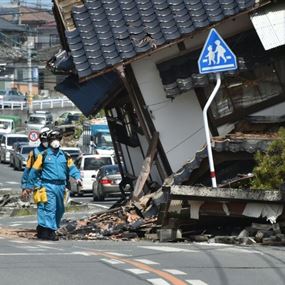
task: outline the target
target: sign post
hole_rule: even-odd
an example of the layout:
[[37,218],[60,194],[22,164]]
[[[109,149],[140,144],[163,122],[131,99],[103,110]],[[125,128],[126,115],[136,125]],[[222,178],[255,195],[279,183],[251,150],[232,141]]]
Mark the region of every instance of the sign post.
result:
[[34,143],[35,142],[39,139],[39,133],[37,131],[33,130],[31,131],[30,132],[28,136],[29,140]]
[[207,112],[221,85],[221,77],[220,72],[232,70],[237,70],[237,64],[236,57],[234,54],[215,29],[211,29],[211,30],[205,43],[199,58],[198,61],[199,72],[202,74],[212,73],[216,73],[216,84],[209,98],[204,107],[203,112],[203,117],[206,139],[211,179],[213,188],[217,187],[216,177],[213,158],[211,142],[209,126],[208,123]]

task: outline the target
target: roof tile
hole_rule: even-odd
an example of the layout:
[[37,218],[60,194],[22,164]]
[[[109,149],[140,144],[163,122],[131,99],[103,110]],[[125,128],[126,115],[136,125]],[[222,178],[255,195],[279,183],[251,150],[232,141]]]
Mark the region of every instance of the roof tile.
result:
[[[65,13],[63,18],[68,20],[69,27],[72,27],[69,22],[73,19],[75,29],[70,29],[65,33],[73,58],[76,69],[80,78],[97,72],[126,60],[130,59],[157,47],[170,42],[190,33],[197,29],[202,28],[222,20],[226,17],[234,15],[245,9],[252,7],[256,1],[252,0],[79,0],[73,0],[74,5],[70,8],[64,0],[57,0],[60,2],[59,9],[61,13]],[[189,88],[190,82],[184,81],[179,84],[184,88]],[[66,9],[71,10],[73,17],[68,17]]]

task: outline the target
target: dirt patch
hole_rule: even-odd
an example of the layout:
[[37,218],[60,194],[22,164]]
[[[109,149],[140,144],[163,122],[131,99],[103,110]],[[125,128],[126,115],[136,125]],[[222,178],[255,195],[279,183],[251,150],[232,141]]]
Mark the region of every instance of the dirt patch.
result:
[[34,229],[16,229],[4,228],[0,228],[0,236],[3,237],[13,239],[23,238],[28,239],[34,239],[36,234],[36,230]]

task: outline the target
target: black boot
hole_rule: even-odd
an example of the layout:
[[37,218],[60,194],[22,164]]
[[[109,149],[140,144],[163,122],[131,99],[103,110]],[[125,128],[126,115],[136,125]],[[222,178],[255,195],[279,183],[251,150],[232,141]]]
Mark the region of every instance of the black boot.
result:
[[49,229],[49,240],[56,241],[60,240],[59,239],[54,230]]
[[39,225],[38,225],[36,229],[37,231],[37,237],[40,239],[45,240],[49,240],[50,234],[50,232],[48,228],[43,227]]

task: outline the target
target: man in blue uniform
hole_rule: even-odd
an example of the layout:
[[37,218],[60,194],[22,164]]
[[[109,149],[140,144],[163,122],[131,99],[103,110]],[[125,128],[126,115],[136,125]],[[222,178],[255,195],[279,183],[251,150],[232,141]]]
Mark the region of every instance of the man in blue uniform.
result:
[[37,196],[39,197],[38,206],[38,223],[37,234],[39,239],[57,240],[55,232],[59,227],[61,219],[64,213],[64,198],[65,188],[67,181],[70,177],[74,178],[79,183],[81,183],[80,172],[73,163],[72,158],[66,153],[60,150],[60,140],[62,139],[62,135],[61,131],[56,129],[49,132],[47,137],[49,146],[46,150],[39,154],[29,174],[28,186],[33,188],[36,193],[41,193]]
[[32,190],[28,189],[27,186],[28,179],[29,173],[32,167],[34,162],[36,161],[38,154],[47,149],[48,145],[47,136],[50,131],[51,130],[47,127],[43,127],[40,131],[39,135],[40,145],[36,147],[29,153],[27,163],[22,176],[21,183],[22,193],[22,197],[27,198]]

